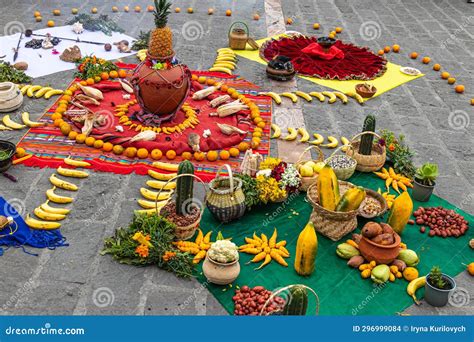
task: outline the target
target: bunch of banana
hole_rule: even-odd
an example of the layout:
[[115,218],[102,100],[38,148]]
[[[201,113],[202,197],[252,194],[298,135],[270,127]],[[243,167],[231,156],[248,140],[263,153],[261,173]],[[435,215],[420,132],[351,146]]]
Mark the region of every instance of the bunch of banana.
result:
[[136,55],[137,57],[140,61],[144,61],[146,58],[148,49],[140,49],[142,50],[138,50]]
[[2,118],[3,125],[14,130],[19,130],[24,128],[27,126],[18,123],[14,121],[10,118],[9,113]]
[[232,71],[236,68],[236,60],[237,62],[236,56],[233,50],[229,48],[222,48],[217,50],[217,56],[212,67],[208,70],[215,72],[223,72],[227,74],[232,75]]
[[362,96],[355,92],[346,92],[346,94],[344,95],[346,95],[353,98],[357,100],[358,103],[362,105],[364,104],[364,100]]
[[[61,224],[57,222],[66,218],[66,215],[70,214],[70,209],[53,207],[49,205],[50,199],[43,203],[38,207],[34,209],[34,214],[40,219],[31,218],[28,214],[25,221],[28,226],[33,229],[37,229],[46,230],[56,229],[60,228]],[[58,201],[61,196],[56,196]],[[61,198],[61,203],[63,203]]]
[[27,112],[23,112],[21,116],[23,123],[27,126],[31,128],[44,126],[46,124],[42,122],[32,121],[31,121],[29,117],[29,113]]
[[23,85],[20,90],[23,95],[27,94],[26,95],[31,98],[39,98],[43,97],[46,99],[48,99],[55,95],[59,95],[63,94],[63,90],[57,89],[52,88],[52,87],[37,85]]
[[409,296],[411,296],[416,304],[418,305],[421,303],[417,300],[416,295],[416,291],[420,288],[424,287],[426,282],[426,277],[424,276],[412,280],[408,285],[407,288],[407,292]]
[[389,193],[390,191],[390,186],[397,192],[400,194],[400,189],[407,192],[407,187],[413,188],[412,180],[400,174],[396,174],[393,168],[391,166],[387,172],[387,168],[382,168],[380,172],[374,172],[377,176],[385,181],[385,185]]

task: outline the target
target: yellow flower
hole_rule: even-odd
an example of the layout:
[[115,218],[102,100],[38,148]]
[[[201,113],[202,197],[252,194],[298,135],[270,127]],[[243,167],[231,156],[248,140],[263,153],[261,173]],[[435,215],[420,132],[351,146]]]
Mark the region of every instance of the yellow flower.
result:
[[143,232],[138,232],[133,235],[132,239],[138,242],[142,245],[144,245],[148,247],[152,247],[153,245],[149,242],[150,238],[149,235],[145,236],[141,233]]

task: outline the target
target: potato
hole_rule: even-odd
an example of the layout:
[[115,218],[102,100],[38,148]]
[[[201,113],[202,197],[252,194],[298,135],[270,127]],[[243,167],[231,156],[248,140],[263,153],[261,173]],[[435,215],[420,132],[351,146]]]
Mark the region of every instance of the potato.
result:
[[374,237],[371,241],[378,244],[383,245],[390,245],[394,243],[394,238],[393,233],[384,233],[386,234],[381,234]]
[[361,232],[363,236],[369,239],[371,239],[380,234],[382,234],[383,230],[380,224],[379,224],[375,222],[369,222],[365,224]]
[[393,233],[393,229],[389,224],[385,223],[380,223],[380,225],[382,228],[382,233],[385,234],[391,234]]
[[365,260],[364,259],[362,256],[359,255],[351,257],[347,263],[347,265],[354,268],[358,268],[361,264],[363,264]]

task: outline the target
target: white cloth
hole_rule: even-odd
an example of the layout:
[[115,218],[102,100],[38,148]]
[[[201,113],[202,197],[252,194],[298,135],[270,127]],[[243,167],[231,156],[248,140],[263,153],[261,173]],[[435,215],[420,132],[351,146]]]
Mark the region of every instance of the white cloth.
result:
[[[78,43],[71,41],[63,40],[54,48],[61,54],[67,48],[74,45],[79,46],[82,56],[94,54],[95,56],[110,60],[135,54],[135,52],[127,53],[120,53],[117,48],[113,43],[126,39],[131,45],[134,38],[121,33],[113,32],[111,36],[106,36],[102,31],[93,32],[85,30],[83,33],[78,35],[72,31],[72,26],[63,26],[43,29],[34,31],[34,33],[43,34],[49,33],[53,36],[76,39],[98,42],[109,43],[112,45],[112,51],[106,52],[103,45],[99,45],[82,43]],[[35,78],[54,73],[75,68],[75,63],[69,63],[59,59],[60,54],[52,54],[52,49],[41,49],[24,48],[25,43],[33,39],[44,39],[44,37],[38,37],[34,36],[28,37],[23,36],[16,62],[23,61],[28,63],[28,69],[24,72],[28,75]],[[7,55],[3,60],[13,63],[13,57],[14,53],[12,49],[16,47],[21,33],[17,33],[13,35],[0,37],[0,56]]]

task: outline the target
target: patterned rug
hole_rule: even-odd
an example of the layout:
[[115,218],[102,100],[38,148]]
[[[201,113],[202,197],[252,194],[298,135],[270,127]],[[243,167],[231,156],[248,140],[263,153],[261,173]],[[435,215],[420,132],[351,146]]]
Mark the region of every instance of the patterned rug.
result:
[[[24,148],[28,154],[34,155],[23,162],[24,165],[34,167],[45,167],[56,168],[62,164],[62,160],[69,156],[80,159],[85,159],[91,164],[91,168],[98,171],[126,174],[134,172],[141,175],[147,174],[148,170],[154,168],[150,165],[156,160],[149,158],[145,159],[129,158],[123,155],[116,155],[112,152],[108,152],[81,144],[75,142],[62,134],[59,128],[54,127],[51,117],[57,104],[53,104],[38,121],[47,122],[46,126],[29,130],[21,140],[17,146]],[[269,154],[269,143],[271,116],[272,103],[270,98],[257,95],[259,88],[254,84],[236,76],[230,76],[225,74],[212,72],[192,71],[194,75],[210,77],[235,89],[249,98],[259,107],[261,117],[267,124],[263,131],[260,145],[256,151],[265,156]],[[206,160],[202,161],[192,160],[196,170],[196,174],[207,182],[214,177],[217,170],[222,164],[228,164],[237,171],[245,153],[240,153],[239,157],[232,157],[228,160],[219,160],[212,162]],[[135,64],[117,64],[122,69],[134,69]],[[170,162],[164,155],[160,161],[179,163],[182,159],[178,157]],[[242,141],[250,143],[252,138],[251,129]],[[202,120],[201,125],[209,124],[209,121]]]

